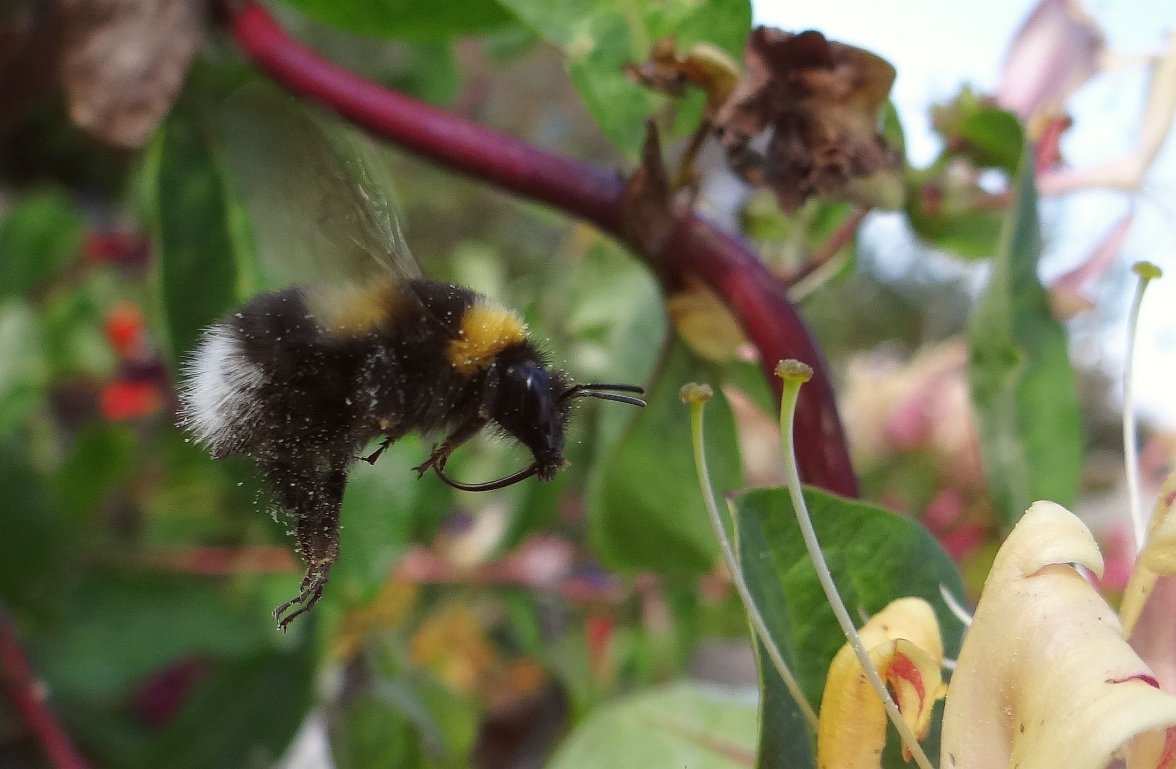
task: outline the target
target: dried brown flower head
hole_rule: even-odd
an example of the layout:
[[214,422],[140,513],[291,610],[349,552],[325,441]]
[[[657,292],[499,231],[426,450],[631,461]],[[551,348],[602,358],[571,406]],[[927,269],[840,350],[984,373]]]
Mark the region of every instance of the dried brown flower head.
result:
[[745,51],[746,74],[716,114],[714,122],[732,168],[752,184],[771,187],[785,211],[795,210],[811,196],[851,197],[849,186],[855,181],[899,166],[901,159],[879,134],[879,123],[896,72],[889,63],[870,52],[826,39],[820,32],[810,31],[794,34],[760,26],[751,33]]
[[695,44],[684,54],[676,53],[674,38],[664,38],[655,42],[651,50],[649,60],[641,64],[628,66],[627,71],[632,78],[647,88],[674,96],[680,96],[690,83],[706,92],[708,118],[729,97],[739,78],[738,66],[726,53],[717,47],[706,43]]
[[191,60],[204,34],[204,5],[198,0],[59,0],[58,9],[65,25],[60,74],[72,122],[112,145],[134,148],[144,145],[177,97]]

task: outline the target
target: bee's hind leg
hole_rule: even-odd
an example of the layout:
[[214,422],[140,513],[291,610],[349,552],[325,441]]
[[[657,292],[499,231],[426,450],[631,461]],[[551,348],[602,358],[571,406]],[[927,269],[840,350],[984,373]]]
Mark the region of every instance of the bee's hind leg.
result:
[[269,469],[286,507],[294,517],[298,552],[308,566],[297,596],[277,607],[272,614],[279,629],[285,631],[293,620],[311,610],[321,598],[331,570],[339,555],[339,518],[342,499],[347,477],[347,462],[318,463],[310,461],[286,463]]
[[[312,609],[322,597],[330,565],[324,567],[311,567],[305,575],[301,584],[301,591],[299,595],[275,608],[273,612],[273,616],[278,628],[284,632],[293,620]],[[295,610],[289,611],[297,606]]]

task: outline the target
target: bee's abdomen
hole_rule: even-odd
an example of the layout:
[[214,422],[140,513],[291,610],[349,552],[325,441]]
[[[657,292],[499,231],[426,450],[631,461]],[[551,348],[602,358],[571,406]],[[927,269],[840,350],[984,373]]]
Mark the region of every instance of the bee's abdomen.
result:
[[197,441],[205,445],[214,456],[224,456],[243,450],[255,433],[258,422],[263,416],[261,393],[269,378],[263,368],[247,354],[243,338],[238,331],[225,321],[206,330],[194,353],[185,363],[183,369],[184,382],[180,390],[180,422]]
[[184,370],[185,382],[181,390],[181,423],[216,456],[243,453],[282,452],[293,448],[296,441],[304,449],[334,441],[343,441],[353,425],[355,408],[351,397],[359,355],[354,345],[338,344],[328,339],[310,311],[302,289],[294,288],[258,295],[233,315],[208,329]]

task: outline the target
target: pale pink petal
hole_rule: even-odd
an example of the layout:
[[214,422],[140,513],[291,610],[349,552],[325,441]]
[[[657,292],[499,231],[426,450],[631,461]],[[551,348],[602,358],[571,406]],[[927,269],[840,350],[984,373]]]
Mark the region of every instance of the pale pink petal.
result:
[[1176,473],[1172,473],[1165,481],[1160,490],[1158,498],[1149,522],[1147,538],[1143,548],[1138,557],[1136,567],[1125,590],[1120,609],[1120,616],[1125,629],[1126,636],[1131,637],[1138,619],[1159,576],[1170,576],[1176,574],[1176,515],[1171,515],[1176,505]]
[[1053,282],[1051,290],[1065,289],[1076,293],[1090,282],[1101,277],[1115,261],[1126,239],[1135,216],[1134,209],[1130,209],[1115,223],[1100,242],[1080,265],[1062,275]]
[[1154,64],[1147,101],[1141,121],[1139,137],[1131,150],[1118,158],[1104,164],[1089,168],[1074,170],[1063,170],[1042,174],[1038,179],[1038,187],[1041,195],[1057,195],[1088,188],[1108,188],[1137,191],[1155,159],[1171,134],[1176,108],[1176,32],[1172,32],[1167,52]]
[[1176,694],[1176,515],[1171,514],[1176,507],[1176,473],[1172,473],[1163,484],[1150,522],[1147,539],[1123,596],[1120,612],[1130,643],[1153,671],[1162,689]]
[[1102,32],[1075,0],[1041,0],[1015,35],[1002,67],[996,98],[1001,106],[1028,120],[1040,111],[1059,108],[1069,94],[1096,72],[1103,45]]
[[1161,688],[1170,693],[1176,693],[1176,577],[1160,577],[1154,584],[1145,606],[1139,615],[1130,639],[1131,645],[1153,672]]

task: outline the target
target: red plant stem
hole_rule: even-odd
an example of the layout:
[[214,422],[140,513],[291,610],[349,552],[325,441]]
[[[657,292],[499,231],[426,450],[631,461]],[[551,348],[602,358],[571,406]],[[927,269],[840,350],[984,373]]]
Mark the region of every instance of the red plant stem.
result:
[[92,554],[91,559],[100,565],[139,572],[182,574],[198,576],[232,576],[244,574],[285,574],[299,572],[300,564],[287,546],[265,546],[234,547],[208,546],[143,548],[133,550],[101,551]]
[[669,290],[684,283],[686,275],[696,275],[721,296],[758,349],[766,375],[778,392],[780,383],[771,373],[779,360],[792,357],[810,364],[817,373],[802,392],[796,418],[799,467],[805,481],[838,493],[856,497],[858,489],[823,360],[782,287],[746,245],[694,215],[684,219],[656,253],[643,252],[627,230],[623,179],[609,171],[537,148],[379,86],[325,60],[290,37],[260,5],[248,1],[232,10],[229,24],[238,44],[259,68],[293,93],[329,107],[374,134],[468,175],[478,177],[521,196],[540,201],[587,220],[632,246],[653,268]]
[[86,769],[87,765],[78,752],[50,709],[46,705],[44,687],[37,679],[20,645],[7,612],[0,610],[0,686],[25,724],[43,748],[51,766],[57,769]]

